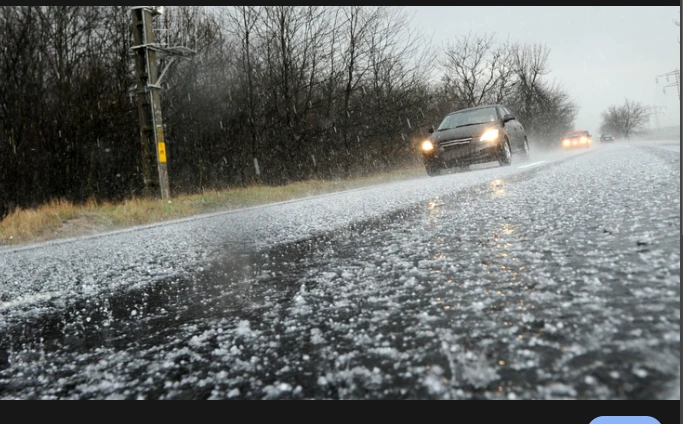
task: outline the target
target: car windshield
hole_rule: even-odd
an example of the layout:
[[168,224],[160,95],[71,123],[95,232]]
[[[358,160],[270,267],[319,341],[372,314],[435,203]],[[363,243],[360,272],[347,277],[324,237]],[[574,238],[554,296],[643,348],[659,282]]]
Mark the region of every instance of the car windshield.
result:
[[578,131],[580,132],[573,132],[568,134],[567,136],[568,138],[572,138],[579,137],[587,135],[587,133],[582,131]]
[[446,116],[436,131],[441,131],[455,128],[470,125],[474,125],[483,123],[494,122],[497,120],[497,114],[494,107],[489,107],[487,108],[473,109],[457,112]]

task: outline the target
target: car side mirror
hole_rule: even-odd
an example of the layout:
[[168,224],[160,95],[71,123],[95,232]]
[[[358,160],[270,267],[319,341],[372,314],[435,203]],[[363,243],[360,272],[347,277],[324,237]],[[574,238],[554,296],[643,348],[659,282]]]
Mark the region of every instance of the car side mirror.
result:
[[430,127],[428,131],[430,134],[434,132],[434,128],[432,127]]
[[503,122],[507,122],[511,120],[515,120],[515,119],[514,115],[507,113],[509,114],[505,114],[503,118]]

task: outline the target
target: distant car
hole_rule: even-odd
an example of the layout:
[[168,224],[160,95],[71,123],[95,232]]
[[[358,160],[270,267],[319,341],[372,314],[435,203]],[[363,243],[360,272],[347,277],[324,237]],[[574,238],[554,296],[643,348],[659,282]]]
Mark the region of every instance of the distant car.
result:
[[587,148],[591,146],[592,140],[591,136],[589,132],[584,130],[577,130],[569,132],[565,135],[562,141],[562,147],[566,149],[577,148]]
[[431,135],[419,146],[428,176],[440,175],[441,170],[454,167],[465,168],[472,164],[494,161],[498,161],[501,166],[506,166],[511,164],[512,153],[517,153],[526,158],[529,153],[529,146],[524,127],[516,119],[509,109],[502,105],[486,105],[456,111],[446,115],[436,130],[430,130]]
[[600,137],[600,141],[603,142],[614,142],[615,140],[614,136],[610,134],[601,134]]

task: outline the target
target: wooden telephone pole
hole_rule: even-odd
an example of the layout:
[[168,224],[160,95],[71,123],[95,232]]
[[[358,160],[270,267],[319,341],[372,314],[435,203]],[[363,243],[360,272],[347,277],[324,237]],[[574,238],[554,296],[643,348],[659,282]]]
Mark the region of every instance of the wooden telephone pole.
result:
[[[135,58],[136,72],[136,85],[133,90],[137,95],[142,153],[142,171],[144,182],[143,194],[148,197],[152,195],[152,190],[159,188],[162,200],[169,199],[171,195],[168,176],[166,140],[164,134],[160,96],[161,82],[176,57],[190,57],[196,53],[187,47],[176,47],[164,46],[156,41],[154,32],[153,19],[163,13],[163,7],[157,6],[136,6],[131,8],[133,41],[131,49]],[[171,56],[159,75],[158,60],[167,56]],[[154,175],[153,170],[156,161],[157,175]]]

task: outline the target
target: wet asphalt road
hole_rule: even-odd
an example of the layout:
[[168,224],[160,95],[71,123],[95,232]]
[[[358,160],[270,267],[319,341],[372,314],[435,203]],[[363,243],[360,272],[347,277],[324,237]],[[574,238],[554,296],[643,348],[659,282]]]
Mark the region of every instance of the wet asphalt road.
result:
[[660,142],[597,146],[586,152],[536,153],[530,161],[390,185],[113,234],[0,252],[0,399],[680,399],[680,144]]

